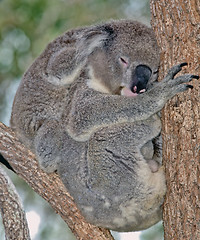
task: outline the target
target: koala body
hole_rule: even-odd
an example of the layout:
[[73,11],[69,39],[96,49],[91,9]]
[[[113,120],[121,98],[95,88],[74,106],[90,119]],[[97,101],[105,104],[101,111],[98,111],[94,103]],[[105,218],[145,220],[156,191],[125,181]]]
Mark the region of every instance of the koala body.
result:
[[137,22],[126,20],[119,20],[89,27],[80,28],[66,32],[48,45],[44,51],[35,61],[24,75],[15,97],[11,119],[11,125],[20,139],[34,151],[41,167],[48,172],[57,171],[66,187],[87,220],[95,225],[118,231],[136,231],[150,227],[161,219],[161,207],[166,189],[164,173],[161,164],[161,124],[159,112],[167,101],[178,93],[186,90],[190,85],[181,84],[192,80],[193,75],[186,75],[173,79],[176,73],[180,71],[184,64],[173,67],[162,82],[156,82],[159,63],[159,51],[153,31],[144,25]]

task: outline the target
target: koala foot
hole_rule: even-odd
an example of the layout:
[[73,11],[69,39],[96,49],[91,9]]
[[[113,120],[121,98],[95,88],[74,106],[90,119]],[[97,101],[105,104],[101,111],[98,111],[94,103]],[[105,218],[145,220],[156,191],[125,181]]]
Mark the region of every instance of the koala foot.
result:
[[61,139],[62,135],[60,131],[59,125],[56,120],[52,120],[42,125],[38,131],[35,140],[34,145],[35,143],[35,153],[39,162],[41,168],[45,171],[50,173],[56,171],[58,167],[58,163],[60,162],[60,156],[59,158],[60,148],[62,143]]
[[147,162],[150,168],[152,173],[154,173],[158,171],[160,167],[159,163],[157,161],[153,160],[148,160]]

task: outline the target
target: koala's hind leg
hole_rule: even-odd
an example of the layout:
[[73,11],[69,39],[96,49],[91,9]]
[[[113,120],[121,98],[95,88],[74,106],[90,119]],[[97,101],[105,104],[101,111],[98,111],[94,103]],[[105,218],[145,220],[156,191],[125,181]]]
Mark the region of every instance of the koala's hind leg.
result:
[[[134,229],[139,230],[141,225],[144,229],[160,220],[161,215],[159,210],[162,203],[162,198],[165,192],[165,184],[163,171],[160,167],[157,172],[153,172],[149,163],[143,156],[141,152],[141,147],[159,135],[160,131],[160,120],[155,116],[145,122],[132,123],[115,125],[111,128],[107,127],[100,129],[93,134],[89,141],[87,154],[88,172],[87,186],[88,192],[92,194],[88,197],[87,208],[83,208],[83,211],[89,220],[99,226],[108,226],[112,229],[119,231],[125,230],[129,231]],[[152,152],[151,142],[148,146]],[[88,208],[90,205],[93,208]],[[153,158],[149,160],[154,161]]]
[[157,136],[153,139],[149,141],[141,148],[141,152],[143,156],[146,160],[149,165],[150,168],[152,172],[157,172],[159,168],[162,164],[162,137],[160,133],[158,136]]
[[44,122],[42,126],[39,129],[36,136],[34,141],[35,151],[36,156],[42,169],[47,172],[52,172],[56,171],[58,166],[57,166],[60,161],[60,157],[59,156],[62,143],[62,132],[59,123],[55,120],[51,120],[47,122]]
[[[159,168],[159,164],[155,161],[155,154],[153,140],[160,134],[161,126],[160,118],[156,115],[148,119],[148,120],[130,124],[132,123],[118,125],[114,125],[112,128],[108,127],[102,128],[92,136],[89,142],[88,153],[88,164],[89,168],[90,180],[89,185],[94,187],[95,186],[101,187],[104,190],[106,186],[105,182],[110,186],[118,181],[121,182],[123,181],[120,176],[124,174],[124,179],[127,183],[126,177],[130,174],[131,178],[133,177],[133,173],[137,167],[139,162],[144,162],[144,164],[148,164],[152,172],[156,172]],[[102,183],[98,180],[103,178],[107,179],[106,181]],[[144,146],[146,151],[143,155],[143,150]],[[112,175],[113,171],[117,173]],[[100,174],[99,178],[95,177]],[[113,177],[112,182],[110,179]]]

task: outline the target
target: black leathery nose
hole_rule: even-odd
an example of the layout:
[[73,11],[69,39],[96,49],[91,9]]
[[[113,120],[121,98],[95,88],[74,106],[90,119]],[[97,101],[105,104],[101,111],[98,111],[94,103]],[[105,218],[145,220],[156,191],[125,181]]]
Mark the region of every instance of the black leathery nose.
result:
[[135,92],[140,93],[141,90],[146,89],[147,84],[150,78],[152,73],[151,69],[148,66],[144,65],[138,65],[135,69],[132,76],[132,84],[131,89],[134,93],[134,87],[136,86],[137,91]]

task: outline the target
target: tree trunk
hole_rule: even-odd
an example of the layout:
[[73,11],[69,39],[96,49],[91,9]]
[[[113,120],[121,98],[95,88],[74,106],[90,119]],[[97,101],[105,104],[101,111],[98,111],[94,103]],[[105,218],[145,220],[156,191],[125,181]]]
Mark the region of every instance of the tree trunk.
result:
[[[200,145],[200,80],[193,80],[192,84],[194,88],[173,98],[165,107],[162,113],[163,133],[163,162],[166,170],[167,192],[164,207],[163,215],[165,235],[165,240],[193,240],[200,239]],[[188,72],[199,76],[200,72],[200,0],[151,0],[152,24],[156,34],[158,43],[161,49],[161,53],[160,80],[170,67],[177,63],[188,62],[188,67],[183,70],[181,74]]]
[[[113,240],[113,238],[108,230],[99,228],[88,223],[85,220],[76,206],[72,198],[67,191],[60,179],[56,173],[47,174],[40,169],[34,155],[23,145],[19,141],[15,136],[14,132],[10,129],[1,123],[0,124],[0,152],[8,161],[11,166],[19,176],[25,180],[31,187],[31,188],[46,200],[52,207],[63,219],[67,223],[71,230],[78,240],[92,240],[90,239],[98,240]],[[13,222],[13,229],[19,231],[17,222]],[[12,213],[12,212],[8,211],[6,216],[10,222]],[[6,239],[16,239],[16,236],[14,233],[11,237]],[[0,186],[0,197],[4,196],[4,194],[1,196],[1,189],[4,189],[4,186]],[[1,181],[1,174],[0,176],[0,184],[4,185],[4,182]],[[29,238],[17,238],[21,240],[26,240]]]

